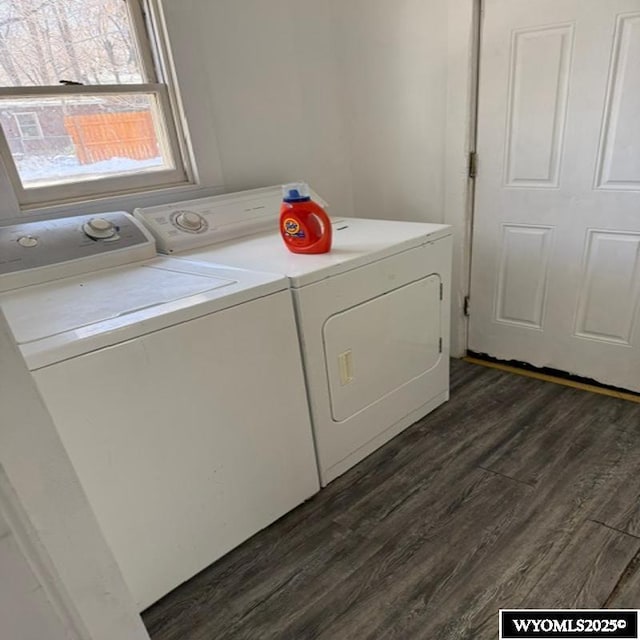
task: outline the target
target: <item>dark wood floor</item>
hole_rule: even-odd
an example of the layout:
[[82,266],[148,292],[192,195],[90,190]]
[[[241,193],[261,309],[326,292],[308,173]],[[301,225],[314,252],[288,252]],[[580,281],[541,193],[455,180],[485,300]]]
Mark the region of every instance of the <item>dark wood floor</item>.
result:
[[292,639],[296,640],[469,639],[497,639],[497,612],[500,607],[640,608],[640,405],[456,361],[452,362],[452,400],[402,434],[306,503],[147,610],[144,619],[154,640]]

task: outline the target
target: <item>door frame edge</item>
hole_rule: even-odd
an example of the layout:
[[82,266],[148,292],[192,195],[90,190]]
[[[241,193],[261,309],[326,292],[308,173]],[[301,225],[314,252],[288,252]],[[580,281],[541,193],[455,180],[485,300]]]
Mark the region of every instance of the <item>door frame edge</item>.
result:
[[479,72],[479,61],[483,0],[450,0],[447,4],[447,69],[444,210],[444,223],[452,225],[454,233],[451,324],[451,357],[462,357],[466,354],[468,343],[468,318],[465,314],[465,299],[469,296],[471,267],[474,196],[475,180],[469,177],[469,153],[476,151]]

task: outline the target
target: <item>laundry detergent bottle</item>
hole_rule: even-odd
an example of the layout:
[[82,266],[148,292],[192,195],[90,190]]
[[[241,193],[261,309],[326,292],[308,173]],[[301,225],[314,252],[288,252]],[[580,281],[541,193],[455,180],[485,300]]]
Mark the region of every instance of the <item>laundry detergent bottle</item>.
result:
[[332,238],[332,230],[330,220],[323,208],[310,198],[308,185],[304,183],[291,183],[283,186],[283,200],[280,211],[280,231],[287,248],[292,252],[302,254],[314,254],[325,253],[330,250]]

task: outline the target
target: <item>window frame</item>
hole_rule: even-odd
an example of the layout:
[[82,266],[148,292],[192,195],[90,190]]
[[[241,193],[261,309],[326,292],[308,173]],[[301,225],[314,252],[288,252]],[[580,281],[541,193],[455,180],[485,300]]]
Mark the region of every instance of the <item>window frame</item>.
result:
[[0,87],[0,99],[59,98],[75,96],[138,95],[151,94],[155,96],[161,125],[156,133],[163,138],[159,143],[171,153],[174,165],[173,169],[160,169],[126,175],[107,176],[89,180],[68,181],[40,187],[24,187],[21,180],[4,130],[0,126],[0,159],[3,163],[21,210],[26,211],[32,209],[60,205],[69,203],[186,186],[194,184],[192,164],[174,83],[168,70],[166,45],[157,20],[158,0],[123,0],[128,7],[134,44],[139,54],[141,70],[147,82],[136,84],[86,85],[65,84],[48,86]]
[[[32,111],[24,111],[20,112],[15,112],[14,115],[21,140],[35,140],[44,138],[44,135],[40,121],[36,112]],[[34,136],[29,135],[25,135],[23,127],[25,126],[20,121],[20,116],[31,116],[34,118],[33,125],[38,129],[38,134]]]

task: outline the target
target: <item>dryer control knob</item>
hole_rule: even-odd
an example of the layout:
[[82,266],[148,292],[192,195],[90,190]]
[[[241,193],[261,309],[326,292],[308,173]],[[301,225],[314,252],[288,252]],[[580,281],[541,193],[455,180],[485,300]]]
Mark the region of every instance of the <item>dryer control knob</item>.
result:
[[83,230],[87,236],[93,239],[106,239],[111,238],[116,235],[117,229],[115,225],[109,220],[102,218],[93,218],[83,225]]
[[198,231],[204,227],[204,219],[197,213],[189,211],[180,211],[175,218],[175,223],[178,227],[188,231]]

